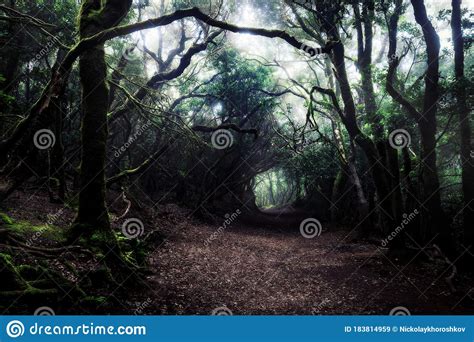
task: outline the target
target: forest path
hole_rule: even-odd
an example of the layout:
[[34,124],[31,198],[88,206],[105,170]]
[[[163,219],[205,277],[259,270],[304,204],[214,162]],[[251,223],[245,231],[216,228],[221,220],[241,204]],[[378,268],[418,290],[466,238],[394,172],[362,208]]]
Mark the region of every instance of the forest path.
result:
[[464,307],[465,293],[454,296],[450,294],[443,277],[428,263],[422,264],[408,261],[397,263],[388,259],[383,250],[372,244],[346,242],[347,232],[330,230],[309,240],[300,234],[299,225],[302,219],[309,216],[302,212],[291,213],[275,211],[257,215],[242,222],[235,222],[220,233],[207,246],[205,242],[218,229],[218,225],[189,225],[178,235],[167,240],[152,256],[150,261],[153,272],[149,279],[152,290],[151,301],[145,312],[157,314],[209,314],[216,308],[226,308],[236,315],[251,314],[387,314],[395,307],[406,307],[412,314],[433,313],[474,312]]

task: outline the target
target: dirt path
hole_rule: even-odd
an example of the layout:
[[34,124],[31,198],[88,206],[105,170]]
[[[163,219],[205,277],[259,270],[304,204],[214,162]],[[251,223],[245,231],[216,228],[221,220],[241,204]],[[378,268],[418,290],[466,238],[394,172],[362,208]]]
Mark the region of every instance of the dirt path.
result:
[[[97,309],[70,307],[56,308],[58,313],[69,314],[95,313],[106,314],[210,314],[213,310],[224,306],[234,314],[387,314],[395,307],[405,307],[413,314],[474,314],[474,289],[468,279],[455,278],[457,293],[451,294],[444,279],[451,272],[445,265],[419,258],[401,261],[386,258],[384,250],[373,244],[349,241],[345,232],[324,222],[322,234],[311,239],[304,238],[299,231],[300,222],[311,215],[289,209],[268,211],[264,214],[244,218],[243,214],[226,229],[219,229],[225,219],[212,225],[193,221],[189,212],[175,205],[168,205],[155,210],[145,210],[129,214],[143,219],[146,227],[157,227],[168,237],[162,245],[159,238],[151,255],[148,282],[135,284],[137,289],[104,287],[96,293],[108,299]],[[63,213],[56,223],[65,229],[70,225],[75,215],[74,211],[48,202],[47,194],[30,195],[17,192],[9,200],[4,209],[12,218],[20,222],[25,220],[35,225],[43,225],[47,220],[47,214]],[[88,273],[89,260],[72,260],[80,271]],[[65,267],[54,263],[55,270],[61,272]],[[31,313],[31,307],[24,312],[19,308],[15,313]],[[38,243],[52,242],[46,238]],[[118,208],[115,212],[120,213],[124,208]],[[215,234],[215,239],[209,240]]]
[[399,262],[388,260],[383,250],[372,244],[350,243],[344,240],[346,232],[329,230],[312,239],[306,239],[299,232],[299,225],[305,213],[288,213],[278,216],[279,212],[273,212],[241,222],[236,222],[221,232],[208,244],[204,243],[218,229],[218,225],[190,225],[164,243],[152,256],[151,263],[154,273],[149,279],[152,290],[144,312],[156,314],[210,314],[213,309],[225,307],[235,314],[387,314],[395,307],[406,307],[412,314],[457,313],[473,313],[472,296],[466,295],[470,288],[460,285],[459,294],[451,294],[443,278],[450,272],[442,266],[411,261]]

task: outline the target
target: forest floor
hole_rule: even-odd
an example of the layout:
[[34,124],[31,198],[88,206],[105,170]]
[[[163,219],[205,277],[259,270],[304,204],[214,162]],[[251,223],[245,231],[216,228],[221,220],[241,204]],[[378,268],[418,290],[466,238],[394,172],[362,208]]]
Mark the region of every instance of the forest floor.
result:
[[[101,294],[108,299],[96,313],[125,314],[211,314],[213,310],[236,315],[261,314],[388,314],[393,308],[404,307],[412,314],[474,314],[474,293],[471,280],[459,275],[455,278],[456,293],[451,292],[445,279],[451,272],[450,266],[428,259],[421,250],[402,260],[387,257],[386,250],[369,241],[351,241],[346,230],[323,222],[323,234],[310,239],[302,237],[299,230],[300,221],[310,216],[304,212],[276,209],[240,217],[225,229],[219,229],[225,218],[214,224],[204,223],[190,218],[189,212],[174,205],[166,205],[153,209],[132,210],[129,215],[141,217],[147,229],[160,227],[163,238],[155,244],[149,258],[149,269],[144,283],[137,283],[135,287],[124,289],[108,289]],[[73,211],[48,202],[45,193],[27,197],[19,193],[10,198],[3,210],[15,220],[26,220],[35,224],[45,222],[46,214],[62,210],[60,225],[67,226],[74,216]],[[87,272],[91,261],[72,260],[73,265]],[[77,308],[63,308],[56,313],[88,313]],[[42,238],[35,242],[48,245]],[[120,229],[118,224],[114,224],[115,229]]]
[[156,295],[148,311],[165,314],[210,314],[214,309],[227,310],[237,315],[266,314],[387,314],[395,307],[405,307],[413,314],[458,314],[474,312],[472,284],[466,279],[457,279],[457,293],[451,293],[445,279],[450,273],[450,267],[425,260],[420,262],[422,251],[404,261],[388,259],[385,250],[369,243],[348,241],[347,232],[329,226],[322,234],[311,239],[304,238],[299,231],[299,222],[308,217],[306,213],[272,210],[235,223],[220,233],[207,247],[204,242],[216,231],[217,227],[208,225],[190,225],[176,237],[172,237],[152,255],[151,264],[154,273],[150,278],[151,287]]

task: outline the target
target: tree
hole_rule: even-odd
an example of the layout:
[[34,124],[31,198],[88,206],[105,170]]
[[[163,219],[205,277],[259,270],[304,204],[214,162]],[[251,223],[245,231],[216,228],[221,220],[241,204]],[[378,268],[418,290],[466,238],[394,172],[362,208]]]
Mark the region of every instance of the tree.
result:
[[395,3],[395,9],[389,21],[389,32],[390,36],[388,57],[390,62],[387,74],[387,91],[412,117],[417,123],[421,138],[421,180],[422,184],[421,189],[421,208],[425,219],[423,235],[426,241],[433,238],[447,250],[453,251],[450,242],[450,232],[441,206],[440,187],[437,164],[436,142],[437,124],[436,114],[439,97],[439,51],[440,47],[439,38],[432,24],[427,16],[423,0],[411,0],[415,16],[415,20],[422,29],[426,46],[427,60],[427,70],[425,76],[425,86],[423,98],[423,107],[420,111],[396,90],[393,82],[395,73],[400,60],[396,55],[397,32],[398,22],[402,9],[402,2],[398,0]]
[[[107,136],[108,90],[106,81],[107,69],[103,42],[82,53],[79,64],[82,89],[83,111],[84,111],[81,130],[82,134],[82,152],[80,176],[79,210],[73,235],[85,233],[87,235],[92,233],[96,230],[108,230],[110,226],[105,200],[105,159]],[[84,0],[81,7],[79,25],[80,38],[85,39],[119,24],[127,14],[133,1],[108,0],[104,3],[98,0]]]
[[465,243],[474,247],[474,162],[472,153],[471,138],[471,125],[469,116],[470,112],[467,102],[466,85],[468,81],[464,75],[464,43],[462,25],[461,0],[452,0],[452,15],[451,19],[452,37],[454,49],[455,89],[455,93],[457,97],[457,103],[459,115],[460,138],[461,154],[462,180],[463,201],[464,205],[463,208]]

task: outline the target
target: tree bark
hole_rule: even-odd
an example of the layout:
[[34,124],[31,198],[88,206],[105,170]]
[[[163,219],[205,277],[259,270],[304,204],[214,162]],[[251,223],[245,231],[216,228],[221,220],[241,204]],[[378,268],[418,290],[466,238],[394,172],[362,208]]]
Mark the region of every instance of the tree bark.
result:
[[391,201],[392,212],[396,221],[400,222],[402,218],[403,205],[400,184],[398,158],[396,151],[391,148],[385,139],[384,128],[379,114],[377,110],[376,98],[374,90],[372,68],[372,50],[374,15],[374,1],[370,0],[362,2],[362,16],[361,16],[358,3],[353,5],[356,22],[356,26],[358,46],[358,53],[357,66],[360,71],[364,104],[367,120],[370,124],[376,147],[378,152],[381,165],[385,167],[379,169],[384,172],[389,191],[387,201]]
[[[390,194],[388,181],[385,175],[386,170],[382,163],[384,162],[380,157],[374,142],[361,131],[356,120],[356,110],[347,75],[345,64],[345,57],[344,46],[340,40],[336,38],[337,42],[333,45],[332,61],[335,68],[336,74],[339,84],[342,99],[344,103],[344,112],[341,119],[351,138],[360,146],[368,160],[371,169],[371,173],[375,184],[378,197],[378,203],[383,221],[383,225],[382,229],[387,232],[396,227],[396,218],[392,211],[392,207],[389,198]],[[339,38],[335,25],[328,23],[327,31],[331,36]]]
[[437,124],[436,114],[437,110],[437,104],[439,97],[439,57],[440,45],[439,38],[435,30],[427,16],[425,5],[423,0],[411,0],[414,11],[416,22],[421,26],[426,45],[427,59],[427,69],[425,77],[425,88],[422,113],[417,119],[421,136],[422,154],[421,152],[422,164],[422,184],[424,208],[425,215],[428,216],[428,227],[427,232],[430,237],[437,233],[439,241],[444,243],[449,240],[449,231],[447,223],[441,207],[440,186],[437,165],[436,140]]
[[471,134],[469,112],[469,108],[467,103],[466,84],[466,80],[464,76],[464,53],[461,11],[461,0],[452,0],[452,16],[451,21],[452,37],[454,48],[454,61],[456,85],[455,89],[459,114],[460,136],[461,155],[462,177],[463,205],[464,231],[464,239],[466,245],[474,246],[474,161],[471,155],[472,150],[471,145]]
[[[96,230],[110,230],[110,224],[106,206],[105,195],[106,188],[105,173],[106,144],[108,131],[107,116],[109,97],[106,81],[107,69],[103,42],[91,48],[85,51],[80,57],[79,66],[82,90],[83,117],[81,130],[82,150],[80,176],[79,208],[76,220],[76,225],[82,233],[89,234]],[[83,0],[80,16],[80,38],[84,39],[113,26],[117,25],[125,16],[130,8],[132,1],[109,0],[102,5],[100,0]]]

